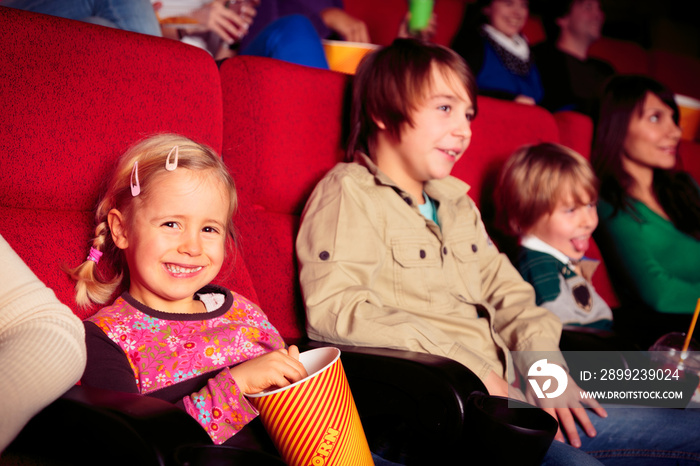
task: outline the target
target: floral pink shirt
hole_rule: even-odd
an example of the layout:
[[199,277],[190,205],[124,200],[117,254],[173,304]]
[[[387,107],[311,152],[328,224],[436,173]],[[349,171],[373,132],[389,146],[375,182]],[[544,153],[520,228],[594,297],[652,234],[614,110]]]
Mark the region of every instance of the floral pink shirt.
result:
[[286,346],[284,341],[259,307],[242,296],[219,287],[209,286],[199,292],[218,299],[218,308],[204,314],[170,314],[153,310],[136,301],[126,292],[111,305],[102,309],[88,320],[97,325],[125,354],[132,369],[139,392],[144,395],[206,373],[212,373],[204,388],[182,399],[187,412],[203,426],[215,443],[223,443],[259,414],[242,394],[226,368]]

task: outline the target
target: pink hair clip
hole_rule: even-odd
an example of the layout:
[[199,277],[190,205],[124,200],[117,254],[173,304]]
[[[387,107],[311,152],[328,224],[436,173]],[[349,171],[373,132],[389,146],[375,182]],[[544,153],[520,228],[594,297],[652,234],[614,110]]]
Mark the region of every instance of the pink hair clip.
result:
[[93,247],[91,247],[88,255],[86,259],[88,261],[92,261],[96,263],[97,264],[103,254],[104,253],[98,250]]
[[130,183],[131,193],[134,198],[139,195],[141,190],[140,183],[138,177],[138,161],[135,161],[132,170],[130,179]]
[[[179,155],[179,149],[177,145],[175,145],[168,154],[165,165],[165,169],[168,171],[173,171],[177,168]],[[170,159],[173,152],[175,153],[174,162],[171,163]]]

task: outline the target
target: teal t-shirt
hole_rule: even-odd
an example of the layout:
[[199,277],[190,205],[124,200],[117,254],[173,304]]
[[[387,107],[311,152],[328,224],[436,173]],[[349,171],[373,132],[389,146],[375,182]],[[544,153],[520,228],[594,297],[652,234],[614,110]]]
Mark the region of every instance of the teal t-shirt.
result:
[[437,214],[437,209],[434,200],[429,197],[424,191],[423,193],[425,203],[421,205],[418,205],[419,210],[424,217],[429,220],[433,221],[439,226]]

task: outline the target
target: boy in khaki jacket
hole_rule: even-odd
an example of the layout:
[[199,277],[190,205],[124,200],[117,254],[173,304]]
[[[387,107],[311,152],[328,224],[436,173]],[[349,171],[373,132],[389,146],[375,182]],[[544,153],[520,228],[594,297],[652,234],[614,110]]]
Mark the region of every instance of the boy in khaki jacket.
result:
[[[307,328],[310,338],[341,344],[390,347],[440,355],[462,362],[482,380],[491,394],[506,396],[515,376],[511,351],[557,351],[562,325],[550,312],[535,305],[533,289],[489,240],[477,209],[467,194],[468,185],[448,174],[470,144],[472,119],[477,114],[475,80],[463,60],[451,50],[410,40],[397,40],[393,45],[367,57],[355,76],[354,101],[348,157],[353,162],[337,164],[319,183],[306,205],[297,241],[301,283],[307,311]],[[514,361],[525,374],[534,360]]]

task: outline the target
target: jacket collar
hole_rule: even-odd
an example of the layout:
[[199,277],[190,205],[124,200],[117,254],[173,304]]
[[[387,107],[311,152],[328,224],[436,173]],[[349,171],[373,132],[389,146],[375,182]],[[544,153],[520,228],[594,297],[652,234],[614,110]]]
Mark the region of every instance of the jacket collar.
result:
[[[429,196],[439,202],[444,201],[457,199],[466,195],[469,189],[469,185],[454,177],[450,176],[440,180],[431,180],[425,183],[424,190]],[[378,168],[369,156],[359,151],[355,152],[353,161],[367,168],[370,173],[374,176],[378,183],[392,188],[404,198],[408,197],[412,199],[414,205],[417,205],[415,201],[410,194],[398,187],[395,182],[382,172]]]

